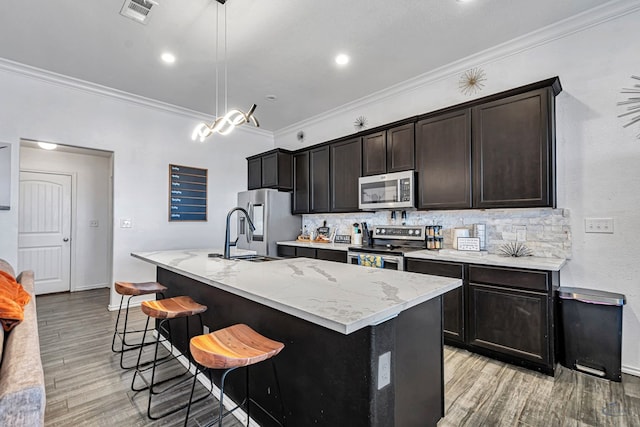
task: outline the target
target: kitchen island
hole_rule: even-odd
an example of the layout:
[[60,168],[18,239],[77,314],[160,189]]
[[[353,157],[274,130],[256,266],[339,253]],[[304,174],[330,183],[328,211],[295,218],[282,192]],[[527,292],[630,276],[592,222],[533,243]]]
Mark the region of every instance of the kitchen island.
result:
[[[461,280],[434,276],[369,268],[304,258],[286,259],[260,263],[207,257],[207,249],[136,253],[132,256],[157,265],[157,280],[170,288],[166,296],[188,295],[209,308],[203,317],[205,325],[212,331],[236,323],[245,323],[264,335],[285,344],[285,350],[274,359],[284,409],[281,406],[274,371],[268,362],[252,367],[252,397],[277,417],[284,415],[289,426],[323,425],[328,426],[434,426],[444,414],[441,295],[462,285]],[[234,401],[243,395],[243,374],[237,374],[226,389]],[[175,328],[174,342],[183,353],[187,347],[186,329]],[[256,410],[251,413],[261,425],[270,425],[271,421]]]

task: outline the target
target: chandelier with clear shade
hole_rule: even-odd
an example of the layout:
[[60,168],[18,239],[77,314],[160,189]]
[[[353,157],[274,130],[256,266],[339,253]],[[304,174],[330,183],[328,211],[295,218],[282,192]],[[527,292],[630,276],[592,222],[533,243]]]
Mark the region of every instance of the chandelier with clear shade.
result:
[[227,113],[222,116],[218,115],[219,98],[218,94],[219,82],[219,32],[220,28],[219,21],[219,12],[220,4],[224,5],[226,0],[216,0],[216,75],[215,79],[216,95],[215,114],[216,118],[211,124],[201,123],[196,126],[192,134],[192,140],[198,140],[202,142],[208,137],[215,133],[222,135],[226,135],[232,132],[234,128],[243,124],[250,122],[259,127],[258,121],[253,114],[257,107],[254,103],[246,114],[238,109],[227,110],[227,36],[226,7],[223,12],[224,28],[224,108]]

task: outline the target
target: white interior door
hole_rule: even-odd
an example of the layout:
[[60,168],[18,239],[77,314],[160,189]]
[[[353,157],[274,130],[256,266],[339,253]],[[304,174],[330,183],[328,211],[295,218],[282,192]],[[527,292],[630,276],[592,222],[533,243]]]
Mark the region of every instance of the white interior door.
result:
[[20,172],[19,217],[18,271],[30,269],[35,272],[35,295],[48,293],[70,291],[71,229],[71,176],[51,173]]

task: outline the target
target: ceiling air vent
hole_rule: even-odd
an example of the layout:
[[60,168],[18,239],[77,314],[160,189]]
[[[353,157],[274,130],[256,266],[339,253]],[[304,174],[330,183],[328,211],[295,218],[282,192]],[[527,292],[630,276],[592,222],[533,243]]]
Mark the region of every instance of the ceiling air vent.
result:
[[150,16],[151,10],[154,5],[158,5],[158,3],[152,0],[125,0],[122,8],[120,14],[124,16],[132,19],[143,24],[146,24]]

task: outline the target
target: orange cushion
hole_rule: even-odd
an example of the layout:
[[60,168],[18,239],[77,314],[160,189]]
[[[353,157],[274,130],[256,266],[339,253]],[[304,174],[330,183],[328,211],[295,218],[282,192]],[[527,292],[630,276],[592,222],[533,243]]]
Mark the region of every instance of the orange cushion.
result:
[[25,291],[21,285],[7,272],[0,271],[0,321],[5,331],[9,331],[24,319],[24,306],[29,303],[31,297],[29,293]]

